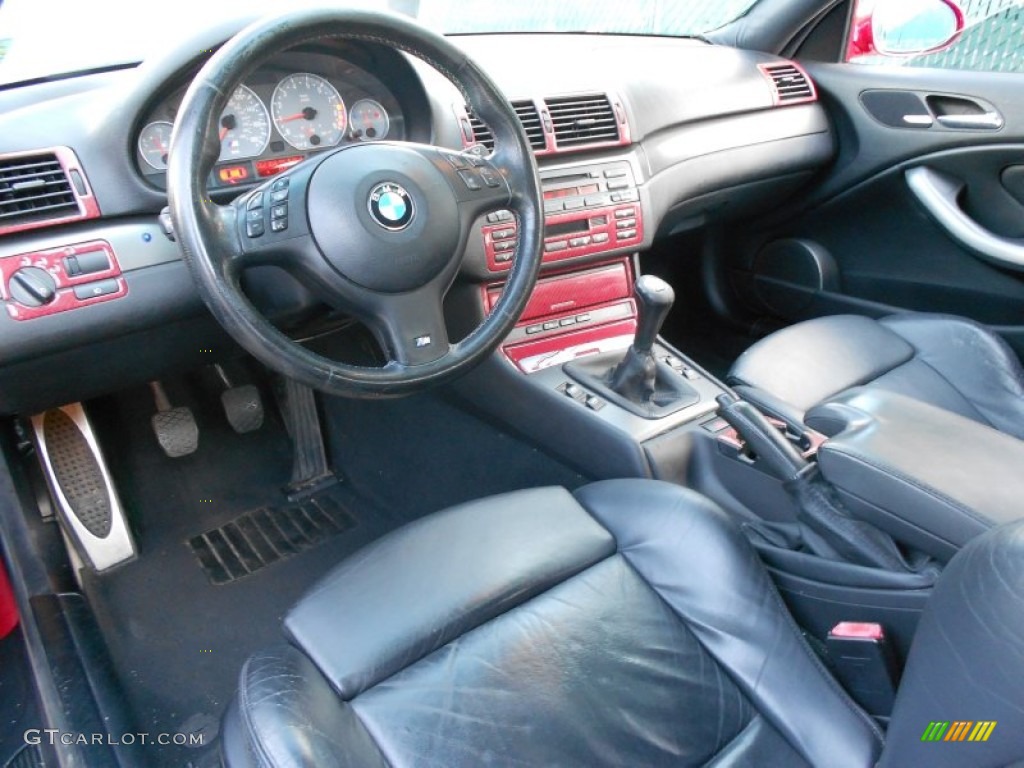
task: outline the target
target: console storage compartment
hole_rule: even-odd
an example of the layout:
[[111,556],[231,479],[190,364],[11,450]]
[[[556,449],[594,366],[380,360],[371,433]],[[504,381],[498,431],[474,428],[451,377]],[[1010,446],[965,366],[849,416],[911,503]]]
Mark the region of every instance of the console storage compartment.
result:
[[946,562],[967,542],[991,527],[1024,517],[1024,445],[1021,441],[974,421],[903,396],[859,388],[814,409],[807,416],[808,426],[833,436],[818,449],[818,462],[824,476],[837,490],[852,515],[871,523],[901,542]]

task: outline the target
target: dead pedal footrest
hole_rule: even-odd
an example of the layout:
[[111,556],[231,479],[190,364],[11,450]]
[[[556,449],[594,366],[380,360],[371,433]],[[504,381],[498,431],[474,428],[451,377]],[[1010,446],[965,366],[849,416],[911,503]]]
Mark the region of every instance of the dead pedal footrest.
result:
[[247,511],[223,525],[191,538],[187,542],[211,583],[218,585],[229,583],[262,569],[274,563],[308,550],[353,527],[356,522],[339,498],[341,489],[336,486],[310,496],[298,503],[288,503]]

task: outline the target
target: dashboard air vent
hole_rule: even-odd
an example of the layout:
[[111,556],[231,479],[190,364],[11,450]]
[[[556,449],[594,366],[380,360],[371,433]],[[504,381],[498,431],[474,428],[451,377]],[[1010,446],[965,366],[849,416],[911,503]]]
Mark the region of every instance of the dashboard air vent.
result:
[[78,202],[67,174],[56,154],[51,152],[0,158],[0,228],[4,229],[22,226],[45,220],[77,216],[79,212]]
[[618,143],[620,139],[619,130],[614,110],[607,96],[603,94],[549,98],[545,100],[552,119],[556,144],[561,149],[577,146],[609,142]]
[[806,73],[796,65],[791,63],[781,63],[777,64],[760,65],[761,69],[770,80],[775,94],[775,100],[777,104],[785,104],[812,101],[816,99],[814,87]]
[[522,124],[531,146],[535,150],[546,150],[546,139],[539,112],[534,101],[511,102]]
[[[523,126],[531,146],[535,150],[544,150],[546,146],[546,141],[539,113],[533,101],[526,100],[510,102]],[[470,121],[475,142],[485,145],[491,151],[494,147],[494,140],[492,132],[486,124],[481,120],[467,106],[467,115]]]
[[484,145],[489,150],[493,150],[494,146],[494,138],[488,126],[479,118],[475,115],[471,109],[467,106],[466,111],[472,129],[473,137],[476,143]]

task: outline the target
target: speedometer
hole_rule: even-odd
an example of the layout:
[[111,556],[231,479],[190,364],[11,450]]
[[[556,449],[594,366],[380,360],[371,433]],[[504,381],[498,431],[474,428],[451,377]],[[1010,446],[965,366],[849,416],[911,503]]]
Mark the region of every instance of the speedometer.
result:
[[253,157],[261,154],[268,144],[271,132],[269,115],[263,103],[253,91],[241,84],[234,92],[221,115],[219,123],[219,136],[221,144],[220,161]]
[[296,149],[305,150],[336,145],[344,135],[347,123],[347,113],[345,105],[338,91],[325,78],[307,73],[295,73],[283,79],[276,87],[271,100],[271,107],[274,123],[283,138]]

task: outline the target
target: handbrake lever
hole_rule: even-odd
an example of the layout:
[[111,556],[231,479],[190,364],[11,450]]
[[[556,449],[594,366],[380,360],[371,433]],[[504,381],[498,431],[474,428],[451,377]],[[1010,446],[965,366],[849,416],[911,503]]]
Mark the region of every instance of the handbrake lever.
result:
[[729,424],[745,442],[750,450],[756,455],[765,469],[776,478],[784,482],[795,480],[805,472],[810,464],[785,436],[756,408],[750,403],[728,393],[724,393],[717,398],[719,416]]

